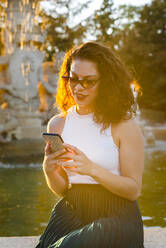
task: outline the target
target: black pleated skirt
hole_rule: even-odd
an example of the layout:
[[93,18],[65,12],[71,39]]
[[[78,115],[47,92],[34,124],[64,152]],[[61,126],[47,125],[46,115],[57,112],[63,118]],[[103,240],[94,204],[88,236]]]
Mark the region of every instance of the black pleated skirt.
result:
[[130,201],[112,193],[99,184],[73,184],[71,188],[66,191],[65,195],[54,207],[47,227],[42,235],[36,248],[58,248],[56,247],[65,248],[144,248],[143,241],[143,224],[137,201]]

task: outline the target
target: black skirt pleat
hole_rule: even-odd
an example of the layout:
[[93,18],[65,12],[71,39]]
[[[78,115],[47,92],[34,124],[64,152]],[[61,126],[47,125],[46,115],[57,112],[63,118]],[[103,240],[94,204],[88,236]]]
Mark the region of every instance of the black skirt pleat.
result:
[[112,193],[99,184],[73,184],[71,189],[68,190],[65,195],[55,206],[53,210],[47,227],[40,239],[36,248],[90,248],[144,248],[143,241],[143,225],[141,216],[138,205],[136,201],[130,201],[124,198],[118,196]]

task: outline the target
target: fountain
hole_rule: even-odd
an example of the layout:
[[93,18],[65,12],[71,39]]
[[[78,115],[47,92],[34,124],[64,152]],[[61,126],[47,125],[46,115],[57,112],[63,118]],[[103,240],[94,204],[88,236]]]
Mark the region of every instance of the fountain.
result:
[[[145,147],[146,153],[145,152],[146,157],[150,159],[155,154],[162,154],[166,152],[166,116],[162,113],[155,113],[155,111],[141,110],[140,111],[139,105],[137,105],[136,118],[137,122],[141,129],[143,134]],[[138,93],[136,89],[135,91],[135,84],[132,84],[131,87],[135,98],[137,103],[137,99]],[[149,115],[151,115],[151,119],[150,117]],[[137,88],[137,83],[136,86]],[[159,117],[160,114],[160,119]]]
[[[1,106],[0,113],[0,126],[1,142],[12,141],[12,139],[20,140],[25,139],[39,139],[41,136],[41,127],[43,122],[46,123],[49,117],[46,115],[46,111],[49,112],[50,108],[55,100],[53,96],[56,91],[56,83],[58,78],[57,74],[58,72],[57,67],[63,54],[60,54],[60,58],[56,59],[56,67],[54,62],[43,62],[45,55],[43,51],[43,43],[45,39],[46,33],[39,24],[39,13],[40,9],[39,0],[7,0],[4,4],[4,12],[3,14],[5,21],[2,38],[4,45],[4,55],[0,57],[0,67],[4,67],[8,69],[4,71],[0,70],[0,102]],[[47,75],[46,80],[43,78]],[[52,74],[49,77],[48,74]]]
[[[137,104],[136,119],[142,131],[144,138],[145,147],[154,147],[155,145],[155,137],[151,126],[147,126],[147,123],[145,119],[141,118],[141,112],[138,104]],[[136,87],[140,87],[138,86],[133,83],[132,85],[131,83],[131,88],[133,92],[134,97],[137,103],[138,92],[135,88]]]
[[[1,123],[1,133],[5,132],[8,137],[8,142],[14,137],[17,139],[29,138],[40,137],[41,118],[37,105],[39,104],[38,93],[39,72],[45,55],[42,51],[42,45],[45,37],[41,34],[41,30],[37,27],[36,19],[39,9],[39,2],[31,0],[23,1],[25,0],[7,0],[4,10],[5,22],[5,26],[3,31],[4,49],[5,56],[0,57],[0,64],[8,64],[8,72],[10,76],[10,83],[6,84],[6,82],[1,82],[0,87],[3,101],[1,107],[1,112],[5,111],[9,117],[5,119],[5,123],[4,130]],[[40,51],[36,45],[36,44],[40,47]],[[5,101],[6,106],[3,105]]]
[[[41,139],[41,133],[50,117],[58,111],[52,107],[55,100],[56,86],[59,67],[62,61],[64,54],[60,53],[56,55],[56,60],[49,62],[43,62],[45,57],[45,53],[43,50],[46,33],[45,29],[43,28],[41,18],[39,18],[40,6],[40,0],[4,0],[2,15],[4,17],[4,21],[1,36],[1,40],[3,44],[3,49],[1,49],[0,64],[0,148],[1,159],[6,161],[6,157],[11,156],[24,156],[27,152],[31,154],[36,152],[41,154],[43,143]],[[25,151],[20,155],[20,149],[23,145]]]

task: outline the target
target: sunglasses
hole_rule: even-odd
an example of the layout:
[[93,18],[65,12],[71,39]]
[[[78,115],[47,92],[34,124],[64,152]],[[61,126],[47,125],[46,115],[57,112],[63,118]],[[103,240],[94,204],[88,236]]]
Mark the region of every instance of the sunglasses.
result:
[[68,80],[69,83],[71,87],[75,87],[78,83],[79,84],[85,89],[89,89],[91,88],[95,85],[96,85],[99,80],[100,79],[84,79],[80,80],[77,78],[76,77],[62,76],[62,78]]

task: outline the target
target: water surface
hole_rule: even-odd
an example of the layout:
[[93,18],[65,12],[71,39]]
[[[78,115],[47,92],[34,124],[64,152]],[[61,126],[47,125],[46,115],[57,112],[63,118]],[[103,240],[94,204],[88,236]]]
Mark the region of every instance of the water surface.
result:
[[[32,164],[4,164],[0,163],[0,221],[1,225],[0,230],[0,236],[27,236],[40,235],[43,231],[48,221],[50,214],[52,208],[59,198],[50,191],[47,186],[44,177],[41,167],[41,163]],[[166,155],[162,152],[155,152],[152,157],[151,155],[145,159],[145,167],[143,179],[143,187],[142,194],[138,200],[139,207],[142,215],[145,228],[158,226],[162,227],[166,227]]]

